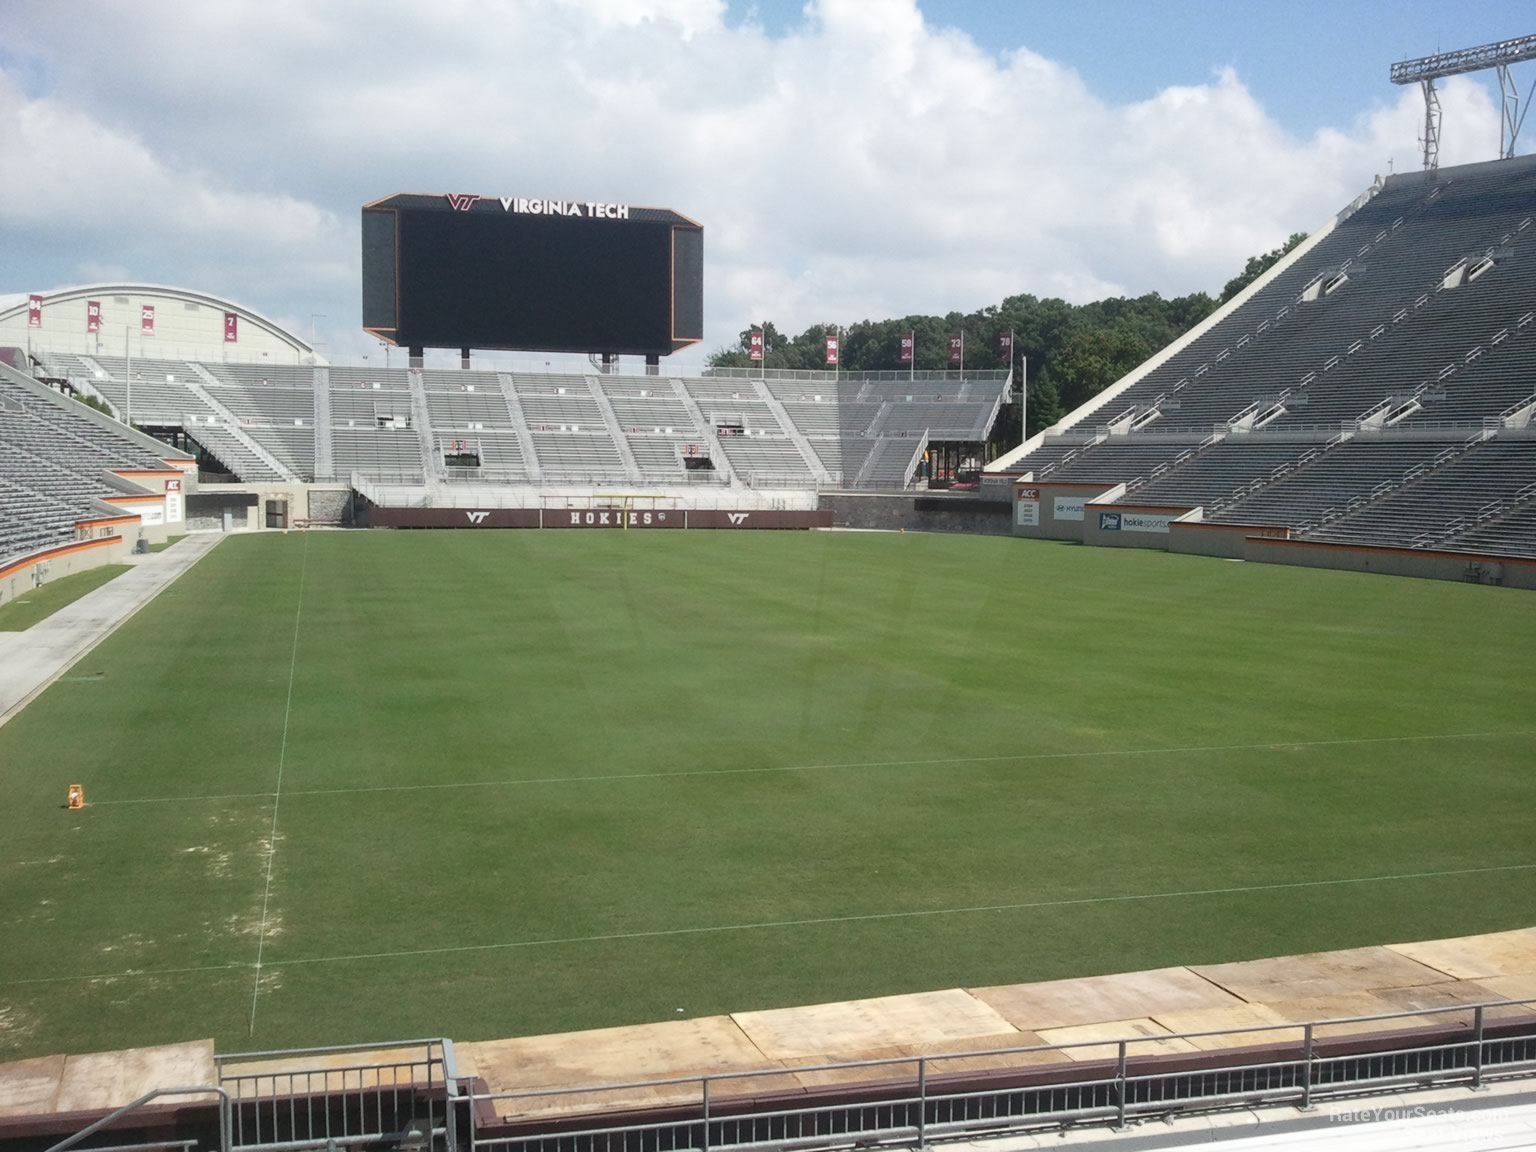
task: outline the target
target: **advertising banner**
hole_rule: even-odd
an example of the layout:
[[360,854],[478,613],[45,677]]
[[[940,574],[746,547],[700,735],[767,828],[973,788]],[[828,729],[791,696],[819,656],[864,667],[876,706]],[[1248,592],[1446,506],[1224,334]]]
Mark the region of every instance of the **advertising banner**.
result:
[[1168,525],[1178,518],[1179,513],[1152,513],[1128,511],[1120,514],[1120,525],[1122,531],[1166,534],[1169,530]]
[[1082,521],[1084,517],[1084,509],[1086,498],[1082,496],[1055,496],[1053,502],[1053,518],[1058,521]]

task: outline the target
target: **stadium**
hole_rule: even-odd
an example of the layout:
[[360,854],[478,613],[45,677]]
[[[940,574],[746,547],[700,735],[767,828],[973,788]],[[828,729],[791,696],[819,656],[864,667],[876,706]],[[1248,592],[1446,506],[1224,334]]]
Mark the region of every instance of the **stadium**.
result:
[[[1536,156],[1513,154],[1379,177],[1201,322],[1042,431],[999,448],[996,434],[1028,383],[1009,332],[1005,368],[845,370],[778,370],[759,364],[674,371],[666,358],[704,340],[706,222],[668,208],[490,193],[387,194],[361,205],[361,328],[390,347],[381,363],[344,363],[273,317],[214,292],[118,279],[0,297],[0,614],[0,926],[0,1145],[21,1150],[285,1152],[362,1147],[503,1152],[809,1149],[1033,1138],[1135,1147],[1156,1120],[1172,1138],[1242,1121],[1278,1134],[1388,1100],[1449,1111],[1526,1104],[1536,1062],[1530,687],[1536,677]],[[1412,82],[1536,57],[1531,37],[1461,60],[1426,58]],[[499,352],[589,355],[586,370],[495,363]]]

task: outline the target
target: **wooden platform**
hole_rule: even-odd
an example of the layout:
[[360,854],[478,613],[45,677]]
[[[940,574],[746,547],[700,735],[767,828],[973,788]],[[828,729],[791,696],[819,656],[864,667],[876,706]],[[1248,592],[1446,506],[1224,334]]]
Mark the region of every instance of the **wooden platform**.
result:
[[[567,1090],[710,1075],[713,1098],[803,1091],[831,1085],[916,1078],[916,1056],[933,1058],[930,1075],[1111,1058],[1120,1039],[1132,1040],[1131,1054],[1194,1052],[1299,1041],[1302,1023],[1356,1016],[1421,1011],[1536,996],[1536,928],[1453,939],[1025,984],[947,990],[580,1032],[457,1044],[459,1074],[480,1077],[492,1091],[525,1094],[496,1104],[504,1117],[552,1116],[602,1109],[697,1102],[698,1084],[644,1085],[599,1092]],[[170,1046],[76,1056],[49,1056],[0,1065],[0,1117],[110,1109],[158,1087],[211,1083],[216,1074],[211,1040]],[[416,1049],[284,1059],[225,1071],[252,1074],[281,1093],[288,1084],[329,1085],[340,1067],[420,1055]],[[1413,1014],[1392,1022],[1324,1025],[1317,1037],[1471,1020],[1471,1011],[1433,1016]],[[827,1069],[815,1066],[857,1061],[889,1061],[873,1068]],[[1076,1046],[1061,1052],[1007,1052],[1047,1044]],[[1183,1038],[1178,1034],[1224,1030],[1230,1035]],[[1512,1007],[1502,1014],[1530,1014],[1529,1008]]]

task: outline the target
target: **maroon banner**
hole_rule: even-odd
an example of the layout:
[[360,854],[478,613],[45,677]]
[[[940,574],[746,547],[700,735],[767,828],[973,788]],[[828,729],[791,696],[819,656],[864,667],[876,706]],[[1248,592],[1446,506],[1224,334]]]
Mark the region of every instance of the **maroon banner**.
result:
[[949,364],[958,366],[962,363],[963,355],[963,335],[956,334],[949,337]]
[[632,508],[627,511],[619,508],[603,509],[546,509],[543,513],[542,528],[687,528],[686,513],[678,509],[651,510]]
[[628,529],[800,529],[832,527],[832,511],[726,510],[628,509],[466,509],[374,506],[368,510],[368,525],[383,528],[563,528]]
[[540,524],[540,512],[536,509],[491,509],[483,510],[448,508],[380,507],[369,509],[368,521],[371,526],[413,528],[538,528]]
[[42,328],[42,314],[43,296],[36,294],[30,294],[28,301],[28,328]]
[[826,365],[835,366],[839,364],[840,346],[839,338],[835,335],[828,334],[826,338]]
[[93,300],[87,300],[87,332],[92,334],[99,333],[101,329],[101,306],[99,301]]
[[1013,348],[1013,334],[1011,333],[1001,333],[998,337],[998,347],[999,357],[1010,363],[1011,363]]
[[793,529],[828,528],[832,526],[832,511],[787,511],[765,510],[736,511],[714,510],[690,510],[687,514],[687,527],[691,529]]
[[238,339],[238,314],[231,312],[224,312],[224,343],[236,343]]
[[141,333],[145,335],[154,335],[155,329],[155,307],[151,305],[142,305],[141,310]]
[[753,330],[749,335],[749,358],[754,362],[762,361],[764,357],[764,346],[763,333],[759,330]]
[[910,333],[900,337],[900,362],[906,364],[913,363],[915,350],[915,333]]

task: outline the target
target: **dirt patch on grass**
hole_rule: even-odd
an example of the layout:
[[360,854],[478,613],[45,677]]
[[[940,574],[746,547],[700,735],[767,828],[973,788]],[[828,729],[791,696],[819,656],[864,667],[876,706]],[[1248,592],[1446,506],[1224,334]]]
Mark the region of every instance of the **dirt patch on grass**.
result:
[[0,1051],[20,1050],[29,1044],[37,1033],[39,1021],[35,1015],[15,1005],[0,1003]]

